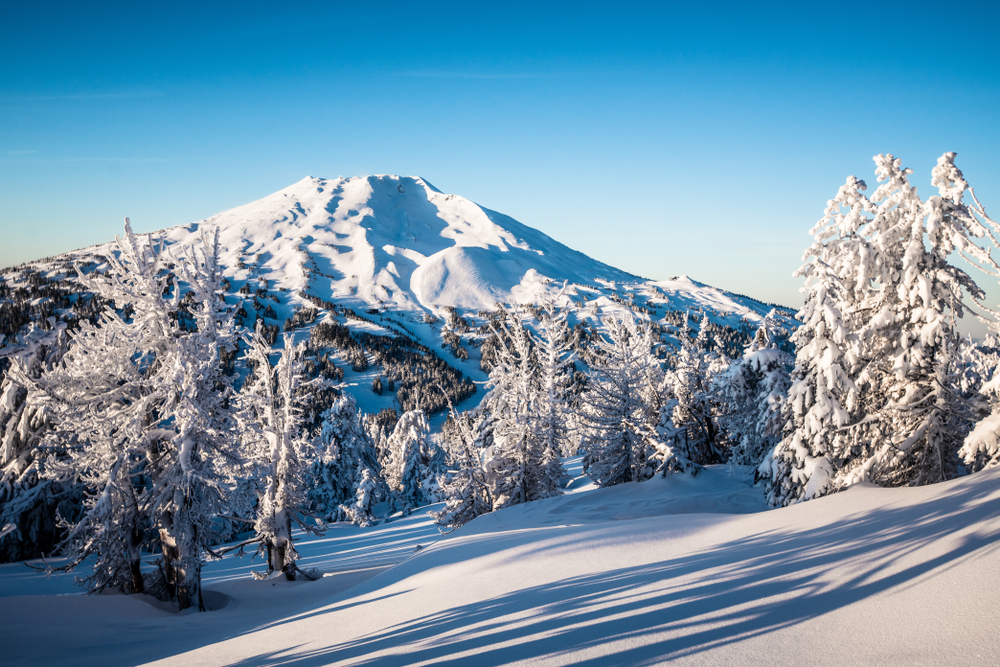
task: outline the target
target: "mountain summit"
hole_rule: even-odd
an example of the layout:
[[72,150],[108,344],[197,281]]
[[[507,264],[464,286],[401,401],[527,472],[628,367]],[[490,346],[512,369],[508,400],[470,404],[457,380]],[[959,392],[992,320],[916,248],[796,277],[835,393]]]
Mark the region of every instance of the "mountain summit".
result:
[[229,210],[200,222],[166,230],[167,242],[185,245],[196,237],[190,233],[202,226],[219,227],[223,263],[236,281],[255,276],[293,292],[307,291],[332,300],[357,299],[373,307],[385,306],[407,310],[453,307],[476,310],[491,308],[496,301],[531,300],[548,280],[594,286],[595,280],[637,282],[640,278],[597,261],[513,219],[457,195],[444,194],[422,178],[379,175],[353,178],[323,179],[309,177],[261,200]]

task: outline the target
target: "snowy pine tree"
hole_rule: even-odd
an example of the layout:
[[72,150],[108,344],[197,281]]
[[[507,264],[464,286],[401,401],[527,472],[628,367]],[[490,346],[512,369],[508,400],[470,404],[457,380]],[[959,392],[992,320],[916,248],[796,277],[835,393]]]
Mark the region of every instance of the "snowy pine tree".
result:
[[269,363],[270,345],[264,340],[259,324],[257,331],[247,339],[247,358],[254,368],[254,378],[245,385],[241,398],[244,405],[243,426],[257,465],[261,468],[262,488],[256,515],[254,538],[245,544],[257,543],[268,564],[268,573],[283,572],[288,580],[295,580],[297,554],[292,541],[293,523],[306,532],[319,534],[307,510],[308,501],[306,495],[309,481],[306,474],[310,463],[311,448],[302,431],[300,417],[295,405],[296,396],[303,386],[303,364],[304,344],[294,345],[291,335],[285,333],[281,355],[273,371]]
[[308,495],[314,511],[326,521],[353,520],[341,510],[356,500],[359,487],[368,482],[359,477],[359,471],[369,469],[371,479],[376,480],[376,494],[380,496],[387,490],[381,476],[382,470],[371,435],[358,409],[355,397],[345,393],[327,410],[323,413],[320,433],[313,442],[319,454],[310,469],[311,485]]
[[939,195],[922,202],[908,179],[911,170],[901,168],[901,161],[888,154],[875,157],[880,184],[870,200],[877,206],[868,237],[885,256],[878,279],[880,289],[874,290],[865,303],[876,314],[861,331],[870,364],[867,376],[874,389],[889,397],[879,414],[888,437],[845,482],[866,478],[882,485],[923,484],[941,481],[957,474],[957,452],[970,426],[968,413],[956,394],[953,361],[960,341],[953,321],[968,309],[963,300],[963,289],[975,299],[983,299],[984,293],[966,272],[948,262],[951,254],[957,250],[986,258],[969,236],[982,236],[984,231],[978,221],[960,214],[961,196],[967,186],[950,153],[940,158],[932,174],[932,183],[939,187]]
[[527,317],[521,308],[499,307],[500,318],[490,324],[496,341],[490,373],[489,392],[483,401],[484,424],[492,441],[483,450],[483,465],[495,510],[560,494],[559,481],[565,474],[560,458],[563,449],[569,447],[565,399],[568,372],[569,336],[564,317],[550,304],[543,311],[537,334],[533,336],[526,327]]
[[493,441],[487,453],[484,465],[490,485],[495,510],[535,499],[539,484],[539,457],[536,448],[539,443],[535,437],[537,366],[531,339],[525,327],[524,315],[521,311],[501,307],[502,317],[497,324],[490,324],[498,341],[489,380],[489,392],[483,403],[483,409],[491,414],[493,422]]
[[794,275],[805,277],[805,304],[796,317],[803,323],[790,338],[796,347],[796,360],[785,409],[785,417],[790,429],[759,466],[758,473],[766,482],[766,492],[770,505],[785,505],[819,496],[831,489],[835,472],[846,454],[854,449],[843,428],[857,420],[858,390],[855,384],[861,357],[859,332],[862,321],[856,306],[873,278],[870,266],[862,260],[870,255],[868,246],[859,233],[873,207],[863,192],[868,186],[852,175],[828,204],[824,216],[810,232],[815,240],[805,253],[807,261]]
[[67,460],[54,467],[52,475],[79,474],[91,490],[82,519],[71,527],[63,544],[71,569],[93,555],[94,570],[83,582],[91,593],[113,586],[133,593],[145,589],[138,556],[151,529],[162,554],[160,570],[167,592],[183,609],[200,602],[201,555],[212,541],[212,521],[222,507],[224,491],[232,476],[233,451],[226,397],[231,379],[222,373],[218,349],[232,347],[232,320],[219,318],[221,273],[218,261],[218,240],[204,234],[190,257],[178,263],[177,272],[192,293],[193,332],[181,327],[173,316],[180,301],[180,285],[167,283],[164,253],[152,243],[138,240],[126,219],[125,236],[117,241],[119,256],[110,256],[108,277],[88,276],[78,267],[82,283],[93,292],[115,304],[103,314],[97,327],[84,320],[61,364],[35,380],[15,371],[15,379],[38,389],[57,424],[55,435],[68,450]]
[[452,428],[443,440],[452,465],[458,469],[450,471],[441,489],[447,504],[442,510],[431,514],[440,527],[453,529],[462,526],[478,516],[491,512],[493,508],[492,496],[483,465],[482,455],[476,434],[483,420],[482,412],[478,411],[468,412],[458,415],[451,406]]
[[664,472],[690,468],[690,462],[677,454],[660,438],[661,409],[665,404],[663,397],[664,384],[660,362],[653,353],[655,342],[650,326],[635,321],[627,312],[622,319],[608,318],[604,320],[608,338],[596,341],[600,357],[592,363],[588,387],[582,398],[583,403],[579,418],[584,430],[584,469],[587,475],[601,487],[646,479],[655,472],[654,466]]
[[940,158],[932,178],[940,193],[921,202],[899,160],[889,155],[875,156],[880,185],[870,200],[863,194],[864,182],[850,176],[812,232],[816,239],[805,255],[812,258],[797,273],[806,277],[807,302],[798,317],[805,323],[792,337],[797,346],[795,370],[787,404],[791,430],[762,463],[759,472],[768,482],[769,501],[777,506],[815,497],[864,479],[884,485],[923,484],[944,479],[957,473],[958,447],[971,419],[955,392],[958,376],[954,356],[959,342],[953,322],[967,311],[963,290],[978,300],[983,293],[967,273],[947,261],[954,252],[995,273],[997,264],[971,239],[985,235],[986,228],[960,200],[967,186],[950,152]]
[[688,319],[686,315],[681,338],[681,345],[674,368],[668,373],[667,382],[676,401],[670,418],[675,428],[683,429],[684,444],[682,454],[693,462],[704,465],[722,462],[726,457],[722,434],[718,422],[720,407],[715,399],[713,380],[727,368],[729,362],[724,355],[710,348],[707,315],[703,315],[697,337],[693,339],[687,335]]
[[724,405],[724,412],[719,421],[730,443],[729,462],[739,465],[758,464],[782,437],[782,409],[791,382],[789,375],[794,359],[787,353],[779,349],[774,340],[772,329],[775,323],[768,317],[763,322],[741,358],[734,361],[724,373],[716,378],[719,400]]
[[537,497],[550,497],[561,493],[560,482],[567,475],[560,457],[570,455],[575,445],[571,432],[568,396],[574,368],[571,331],[566,320],[566,313],[557,309],[554,300],[549,300],[543,306],[542,316],[538,323],[534,337],[539,367],[536,407],[537,425],[533,430],[537,448],[540,454]]
[[355,498],[351,505],[341,505],[340,510],[347,519],[358,526],[367,527],[374,525],[378,521],[374,514],[374,506],[379,496],[379,492],[382,482],[372,470],[362,462],[359,462],[355,477],[356,481]]
[[426,466],[421,453],[427,450],[425,442],[429,433],[429,426],[422,410],[414,410],[403,413],[400,417],[392,434],[388,440],[390,455],[389,463],[385,470],[386,481],[393,495],[394,507],[402,512],[405,517],[416,508],[426,505],[428,501],[422,484],[426,476]]
[[[0,530],[5,533],[0,539],[0,562],[13,561],[39,557],[51,551],[60,540],[59,516],[77,519],[83,492],[76,475],[55,478],[44,474],[46,460],[57,458],[63,454],[60,448],[44,446],[44,442],[53,425],[46,404],[28,397],[33,386],[23,387],[8,373],[0,381]],[[19,367],[17,372],[36,379],[53,367],[64,355],[69,344],[65,324],[49,317],[48,328],[34,326],[20,338],[0,350],[0,359]]]

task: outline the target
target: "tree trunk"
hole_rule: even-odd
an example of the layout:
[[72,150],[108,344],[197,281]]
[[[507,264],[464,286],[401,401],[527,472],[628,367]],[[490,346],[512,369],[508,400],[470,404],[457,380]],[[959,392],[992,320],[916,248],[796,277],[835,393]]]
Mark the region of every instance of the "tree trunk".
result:
[[144,580],[141,571],[141,553],[140,548],[142,541],[142,532],[135,528],[131,532],[131,543],[129,552],[130,560],[130,572],[132,583],[132,593],[145,593]]
[[132,590],[133,593],[144,593],[144,580],[141,571],[141,560],[135,557],[130,564],[130,571],[133,589]]
[[178,531],[174,525],[170,527],[161,527],[159,531],[162,551],[164,577],[171,595],[178,601],[180,611],[187,609],[200,599],[200,558],[193,545],[194,540]]

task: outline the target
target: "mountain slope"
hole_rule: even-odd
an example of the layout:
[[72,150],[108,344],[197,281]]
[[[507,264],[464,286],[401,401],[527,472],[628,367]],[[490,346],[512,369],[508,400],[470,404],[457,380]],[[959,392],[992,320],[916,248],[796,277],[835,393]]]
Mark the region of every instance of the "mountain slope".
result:
[[[357,298],[373,307],[383,305],[408,310],[448,306],[475,309],[490,309],[498,299],[506,300],[532,270],[554,280],[589,283],[595,278],[636,281],[636,277],[592,259],[504,215],[488,210],[460,196],[444,194],[419,177],[370,176],[335,180],[307,178],[275,194],[193,224],[166,230],[169,241],[188,244],[192,232],[204,226],[218,227],[230,276],[237,280],[250,279],[255,264],[261,276],[292,291],[309,289],[326,298]],[[241,260],[248,268],[237,268]]]
[[[567,295],[582,295],[593,310],[614,311],[623,299],[642,306],[645,300],[657,301],[668,310],[708,310],[726,321],[759,320],[772,306],[680,277],[665,281],[648,281],[593,259],[505,215],[489,210],[461,196],[443,193],[420,177],[381,176],[329,179],[309,177],[267,197],[200,221],[160,231],[176,255],[198,239],[198,230],[219,228],[225,272],[236,288],[251,280],[255,288],[262,278],[270,287],[292,294],[291,303],[303,305],[302,292],[359,307],[437,313],[449,306],[473,312],[492,308],[497,301],[532,302],[566,282],[571,285]],[[112,250],[110,243],[65,254],[60,259],[82,259]]]

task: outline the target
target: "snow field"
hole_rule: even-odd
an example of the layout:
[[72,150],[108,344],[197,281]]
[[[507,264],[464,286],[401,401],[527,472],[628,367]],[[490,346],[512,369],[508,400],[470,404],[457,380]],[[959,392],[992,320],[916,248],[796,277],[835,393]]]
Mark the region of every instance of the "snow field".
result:
[[[7,629],[6,664],[319,665],[539,664],[640,665],[672,661],[682,665],[997,664],[1000,653],[994,630],[1000,615],[1000,558],[996,545],[1000,530],[1000,469],[920,488],[883,489],[865,485],[789,508],[764,511],[759,488],[726,466],[715,466],[694,477],[678,475],[534,502],[485,515],[440,540],[425,513],[369,529],[337,525],[326,537],[301,541],[302,564],[332,573],[315,583],[249,580],[247,560],[228,559],[206,565],[204,584],[213,603],[228,602],[215,612],[176,615],[124,596],[36,595],[0,598]],[[37,573],[12,583],[15,564],[0,569],[0,595],[32,591]]]

